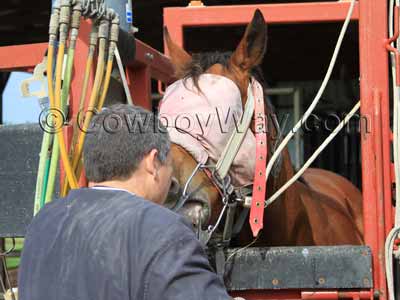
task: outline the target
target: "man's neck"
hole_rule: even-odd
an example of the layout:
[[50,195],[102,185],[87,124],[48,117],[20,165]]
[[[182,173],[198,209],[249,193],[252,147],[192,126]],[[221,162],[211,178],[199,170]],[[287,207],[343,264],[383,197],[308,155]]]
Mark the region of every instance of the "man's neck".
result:
[[125,190],[141,197],[145,198],[145,194],[141,187],[136,184],[133,184],[131,180],[126,180],[128,181],[114,181],[94,182],[89,182],[89,187],[99,186],[120,189]]

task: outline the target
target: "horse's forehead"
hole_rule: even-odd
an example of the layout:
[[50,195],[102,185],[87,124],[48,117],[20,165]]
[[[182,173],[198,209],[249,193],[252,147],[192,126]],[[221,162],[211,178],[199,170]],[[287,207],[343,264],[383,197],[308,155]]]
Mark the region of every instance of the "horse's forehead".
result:
[[[199,163],[216,163],[222,155],[223,151],[238,123],[243,112],[240,91],[234,82],[225,77],[208,74],[203,74],[199,79],[200,93],[196,88],[192,80],[177,82],[169,87],[160,106],[160,119],[167,122],[168,129],[172,142],[184,148]],[[238,186],[249,184],[252,180],[254,173],[256,146],[255,138],[252,132],[248,130],[230,171],[234,184]],[[254,89],[255,101],[262,97],[262,89],[259,83],[255,82]]]
[[161,100],[161,105],[167,106],[170,105],[174,107],[174,110],[178,110],[185,106],[189,102],[194,105],[204,105],[204,100],[207,100],[208,104],[222,106],[227,106],[241,103],[241,98],[240,91],[235,82],[225,76],[213,74],[202,74],[198,79],[198,83],[199,91],[192,78],[179,80],[167,88],[166,92],[162,101]]

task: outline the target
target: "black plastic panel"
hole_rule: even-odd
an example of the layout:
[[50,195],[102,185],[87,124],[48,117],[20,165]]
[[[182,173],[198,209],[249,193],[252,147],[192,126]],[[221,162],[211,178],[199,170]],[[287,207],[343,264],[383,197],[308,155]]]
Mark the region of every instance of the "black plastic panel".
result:
[[[225,270],[225,282],[229,290],[290,289],[368,289],[372,287],[372,259],[369,247],[361,246],[332,246],[328,247],[287,247],[265,248],[250,248],[237,253],[234,257],[228,261]],[[225,257],[227,257],[238,249],[230,249]]]
[[27,228],[33,217],[33,206],[37,171],[39,160],[39,155],[43,132],[37,124],[30,125],[0,126],[0,237],[15,237],[24,236]]

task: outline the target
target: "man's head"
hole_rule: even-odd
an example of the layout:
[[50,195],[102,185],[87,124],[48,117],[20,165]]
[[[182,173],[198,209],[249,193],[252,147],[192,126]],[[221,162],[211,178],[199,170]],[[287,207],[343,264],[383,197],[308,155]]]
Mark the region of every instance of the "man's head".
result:
[[118,104],[104,109],[93,117],[84,145],[84,163],[86,175],[90,185],[105,185],[125,188],[151,201],[158,203],[163,203],[170,187],[172,170],[170,152],[170,140],[166,129],[154,114],[137,106]]

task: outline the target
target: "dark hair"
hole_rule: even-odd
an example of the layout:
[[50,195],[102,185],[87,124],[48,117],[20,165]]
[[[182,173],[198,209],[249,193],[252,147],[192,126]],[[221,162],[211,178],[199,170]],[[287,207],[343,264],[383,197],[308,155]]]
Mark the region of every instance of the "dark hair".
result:
[[192,55],[192,60],[186,65],[182,71],[182,77],[185,81],[190,78],[192,79],[194,84],[197,89],[201,92],[200,88],[198,84],[199,77],[204,73],[212,66],[216,64],[220,64],[227,68],[229,65],[229,59],[232,53],[233,52],[202,52],[200,53],[196,53]]
[[158,158],[162,164],[164,163],[170,150],[170,139],[166,129],[155,115],[155,114],[140,107],[124,104],[117,104],[104,109],[92,118],[90,127],[92,130],[88,133],[84,144],[83,155],[85,170],[87,179],[92,182],[99,182],[113,180],[123,180],[129,178],[136,170],[138,166],[145,156],[153,149],[158,150]]

